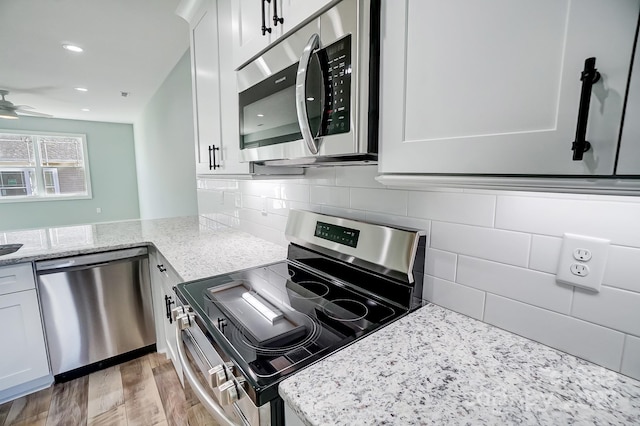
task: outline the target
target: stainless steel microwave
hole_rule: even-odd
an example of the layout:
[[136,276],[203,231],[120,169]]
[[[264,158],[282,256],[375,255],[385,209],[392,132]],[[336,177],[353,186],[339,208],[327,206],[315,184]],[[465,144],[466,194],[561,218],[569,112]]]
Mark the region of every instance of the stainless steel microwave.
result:
[[380,0],[341,0],[289,34],[262,54],[238,70],[239,104],[240,127],[239,132],[241,159],[267,165],[288,165],[309,166],[376,162],[378,150],[378,129]]

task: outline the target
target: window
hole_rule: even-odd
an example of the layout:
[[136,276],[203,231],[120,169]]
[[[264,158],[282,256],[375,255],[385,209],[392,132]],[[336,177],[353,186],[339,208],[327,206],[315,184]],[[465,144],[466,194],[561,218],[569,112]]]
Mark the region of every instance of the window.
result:
[[9,201],[72,198],[90,198],[91,194],[86,144],[86,139],[84,135],[73,135],[47,134],[34,132],[26,133],[11,133],[0,130],[0,201]]

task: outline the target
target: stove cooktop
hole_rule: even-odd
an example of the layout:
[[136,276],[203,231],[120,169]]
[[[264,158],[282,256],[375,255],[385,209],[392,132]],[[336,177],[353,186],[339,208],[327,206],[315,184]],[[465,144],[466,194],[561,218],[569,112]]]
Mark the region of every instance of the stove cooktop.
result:
[[315,273],[295,265],[287,260],[257,268],[245,270],[179,285],[178,289],[184,295],[215,342],[222,347],[243,371],[255,389],[274,384],[288,375],[405,314],[408,310],[358,291],[345,283],[327,279]]

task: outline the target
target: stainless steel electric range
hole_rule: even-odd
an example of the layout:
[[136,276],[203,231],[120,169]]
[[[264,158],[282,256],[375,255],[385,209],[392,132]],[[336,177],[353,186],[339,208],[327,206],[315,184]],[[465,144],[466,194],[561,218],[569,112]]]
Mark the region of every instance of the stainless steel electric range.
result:
[[426,237],[423,231],[370,223],[303,211],[291,210],[286,229],[286,236],[289,242],[287,259],[276,263],[181,284],[175,288],[181,305],[172,311],[177,324],[178,354],[188,384],[217,422],[223,425],[284,425],[284,406],[277,390],[279,382],[305,367],[420,307],[424,266]]

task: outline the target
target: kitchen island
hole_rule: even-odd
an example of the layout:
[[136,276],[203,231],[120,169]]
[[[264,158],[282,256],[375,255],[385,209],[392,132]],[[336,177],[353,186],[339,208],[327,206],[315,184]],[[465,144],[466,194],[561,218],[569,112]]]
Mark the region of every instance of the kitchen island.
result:
[[585,424],[640,424],[640,382],[575,357],[440,307],[430,304],[302,371],[281,383],[278,393],[306,425],[428,425],[435,424],[492,425],[515,424],[538,425]]
[[184,281],[189,281],[281,260],[286,257],[286,248],[266,241],[234,228],[228,227],[198,216],[173,218],[148,220],[138,220],[15,231],[5,231],[6,239],[13,243],[24,243],[23,247],[14,253],[0,257],[0,266],[12,264],[136,247],[154,245]]

